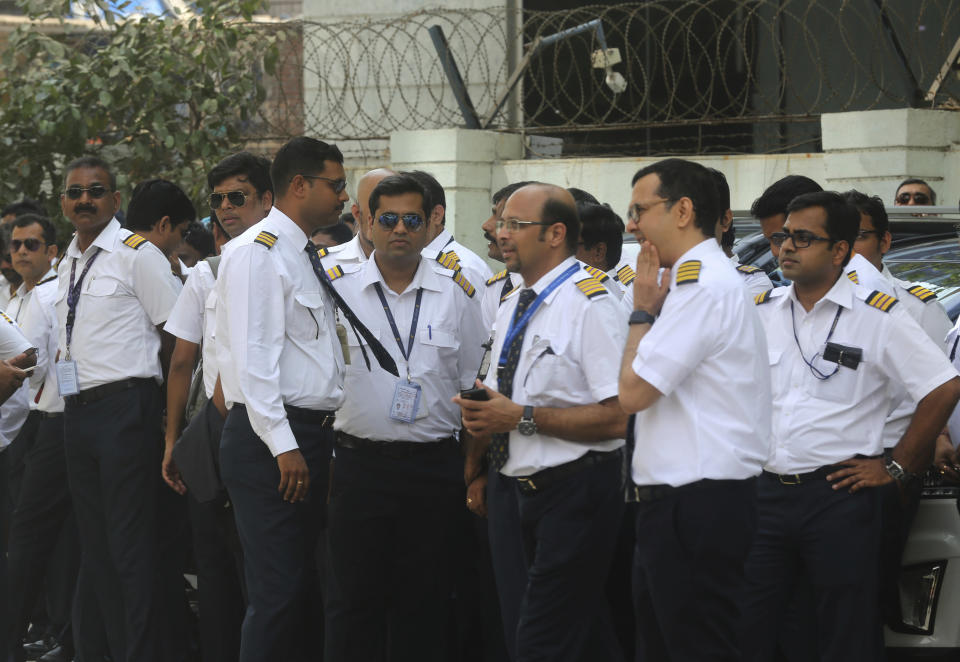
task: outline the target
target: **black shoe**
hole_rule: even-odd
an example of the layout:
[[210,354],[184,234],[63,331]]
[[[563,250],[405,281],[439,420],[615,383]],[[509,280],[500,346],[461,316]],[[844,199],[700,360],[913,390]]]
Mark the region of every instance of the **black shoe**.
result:
[[62,646],[57,646],[39,658],[38,662],[72,662],[74,656]]
[[42,655],[57,646],[57,641],[53,636],[45,635],[40,639],[23,645],[23,651],[30,659],[34,659]]

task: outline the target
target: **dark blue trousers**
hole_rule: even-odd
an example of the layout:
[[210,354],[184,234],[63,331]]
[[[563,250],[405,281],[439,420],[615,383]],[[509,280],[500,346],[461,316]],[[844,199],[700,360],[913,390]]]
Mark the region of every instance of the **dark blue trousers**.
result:
[[745,660],[758,662],[771,660],[776,640],[785,630],[795,632],[797,628],[784,623],[784,607],[791,602],[799,587],[810,595],[804,602],[813,613],[796,615],[822,661],[875,660],[881,632],[878,605],[878,571],[880,536],[880,493],[872,488],[851,494],[844,490],[835,490],[825,478],[796,485],[784,485],[775,477],[764,475],[758,479],[758,528],[746,565],[747,589],[745,597],[742,640]]
[[642,502],[637,505],[636,536],[633,580],[637,635],[636,661],[641,662],[732,661],[741,659],[737,640],[741,600],[744,588],[743,566],[755,528],[756,518],[755,479],[721,481],[704,481],[650,502]]
[[78,579],[78,594],[73,621],[78,657],[82,660],[100,660],[103,654],[102,628],[105,628],[110,654],[115,662],[154,662],[159,653],[155,597],[155,585],[157,578],[157,499],[160,476],[158,465],[162,452],[160,388],[154,380],[139,380],[136,386],[87,405],[66,404],[64,417],[66,464],[81,544],[81,564]]
[[[622,653],[611,620],[605,590],[605,584],[613,557],[624,505],[621,487],[621,454],[611,452],[608,460],[586,467],[531,494],[520,492],[515,482],[519,535],[526,571],[515,634],[517,662],[574,662],[590,660],[622,661]],[[515,551],[493,547],[494,556]]]
[[497,593],[498,593],[505,642],[510,660],[516,660],[516,634],[520,616],[520,609],[527,582],[527,567],[523,549],[517,491],[514,479],[504,476],[491,466],[488,472],[486,495],[488,516],[488,535]]
[[322,659],[322,607],[315,553],[318,536],[323,525],[333,430],[318,425],[290,419],[290,424],[310,473],[310,491],[307,500],[293,504],[284,501],[278,490],[280,474],[277,462],[265,444],[252,430],[245,407],[235,406],[228,413],[221,438],[220,455],[221,476],[230,496],[244,556],[245,578],[249,600],[242,627],[240,662],[302,662]]

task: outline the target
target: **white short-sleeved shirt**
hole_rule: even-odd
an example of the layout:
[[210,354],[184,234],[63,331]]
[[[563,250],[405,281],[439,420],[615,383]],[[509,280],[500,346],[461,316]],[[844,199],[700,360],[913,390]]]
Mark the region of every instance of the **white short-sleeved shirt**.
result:
[[738,274],[741,276],[748,291],[753,297],[773,288],[773,284],[769,277],[761,268],[751,265],[742,265],[739,260],[738,256],[735,254],[729,258],[735,267]]
[[670,272],[670,288],[659,317],[639,343],[632,366],[635,373],[659,391],[663,396],[636,416],[632,476],[636,485],[684,485],[704,479],[744,479],[759,475],[770,454],[770,375],[763,327],[741,277],[712,237],[687,250]]
[[[773,456],[766,469],[781,474],[803,473],[859,455],[876,456],[883,450],[883,426],[894,405],[891,382],[899,382],[915,402],[958,374],[941,349],[928,338],[899,302],[889,295],[864,289],[842,275],[828,292],[808,313],[795,297],[793,285],[774,289],[757,307],[766,330],[773,389]],[[803,357],[826,375],[838,366],[820,358],[838,310],[842,311],[829,341],[862,351],[862,360],[856,369],[840,366],[835,374],[825,381],[815,378]]]
[[[374,253],[359,269],[334,279],[333,284],[353,311],[396,361],[401,378],[407,378],[421,387],[421,416],[409,424],[388,417],[398,378],[382,369],[367,346],[366,353],[370,360],[369,371],[361,350],[361,343],[367,343],[348,326],[346,330],[351,362],[346,371],[344,404],[337,413],[335,428],[357,437],[381,441],[431,442],[452,436],[460,429],[460,409],[451,399],[461,390],[471,388],[476,378],[483,352],[481,344],[486,338],[481,330],[479,293],[461,274],[442,268],[430,259],[422,258],[412,282],[399,294],[388,288],[377,266]],[[381,286],[406,352],[418,290],[424,289],[409,364],[404,359],[378,295],[376,285]]]
[[361,247],[359,233],[349,241],[345,243],[318,250],[325,268],[331,268],[335,266],[359,265],[369,260]]
[[482,293],[481,307],[482,327],[488,336],[492,333],[498,309],[504,297],[512,291],[521,280],[517,274],[513,274],[504,269],[485,281]]
[[[946,346],[948,357],[955,369],[960,370],[960,318],[946,335]],[[948,420],[947,426],[952,442],[955,447],[960,447],[960,405],[954,409]]]
[[[30,385],[28,380],[0,406],[0,449],[4,448],[11,443],[19,432],[29,412],[29,397]],[[0,319],[0,360],[8,360],[15,357],[35,345],[25,337],[20,328],[13,319],[3,313]]]
[[[617,396],[620,364],[626,338],[627,316],[616,300],[576,259],[570,256],[530,286],[539,295],[556,278],[573,265],[579,265],[579,270],[549,294],[532,317],[526,329],[513,382],[512,402],[525,406],[562,408],[596,403]],[[569,440],[540,433],[526,436],[513,429],[509,434],[509,458],[500,473],[509,476],[525,476],[578,459],[590,451],[611,451],[623,446],[624,440],[608,440],[589,443]],[[517,287],[498,309],[490,369],[484,384],[498,391],[497,368],[505,336],[515,312],[522,288]]]
[[422,251],[423,256],[437,261],[443,267],[455,270],[459,267],[472,284],[482,284],[494,274],[485,261],[475,253],[454,239],[451,233],[444,228]]
[[223,391],[228,409],[236,403],[245,405],[251,426],[274,456],[299,447],[288,422],[284,405],[322,411],[339,409],[343,399],[344,358],[336,333],[333,301],[322,288],[306,252],[307,235],[275,205],[266,217],[224,247],[215,290],[218,302],[226,304],[216,306],[215,347]]
[[848,278],[853,282],[870,291],[878,290],[889,295],[898,296],[891,282],[885,278],[877,268],[864,257],[857,253],[853,253],[845,269]]
[[30,380],[31,405],[40,411],[48,413],[63,412],[64,404],[58,388],[56,370],[56,357],[59,335],[56,305],[59,289],[58,277],[54,275],[52,279],[40,283],[32,290],[32,294],[23,315],[24,319],[23,326],[28,332],[31,340],[38,349],[37,365]]
[[176,337],[201,346],[204,388],[208,398],[212,397],[218,374],[214,337],[216,320],[215,313],[217,300],[215,288],[216,280],[207,261],[202,259],[192,268],[168,320],[164,326],[164,330]]
[[63,359],[67,355],[65,325],[68,311],[67,300],[72,265],[76,263],[76,281],[99,248],[100,253],[83,280],[72,337],[71,358],[77,362],[79,388],[83,390],[129,378],[152,378],[163,381],[159,355],[161,345],[160,334],[156,327],[166,321],[179,293],[170,277],[170,263],[160,250],[147,240],[121,227],[114,217],[82,255],[75,235],[58,267],[58,292],[56,306],[59,328],[58,348]]

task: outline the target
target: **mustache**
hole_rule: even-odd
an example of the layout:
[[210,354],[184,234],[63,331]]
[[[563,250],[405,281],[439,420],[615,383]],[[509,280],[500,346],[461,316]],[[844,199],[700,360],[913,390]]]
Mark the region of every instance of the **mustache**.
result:
[[96,213],[97,210],[95,206],[87,204],[79,204],[75,206],[75,213],[89,212],[90,213]]
[[497,239],[489,233],[484,231],[483,235],[486,240],[491,243],[497,243]]

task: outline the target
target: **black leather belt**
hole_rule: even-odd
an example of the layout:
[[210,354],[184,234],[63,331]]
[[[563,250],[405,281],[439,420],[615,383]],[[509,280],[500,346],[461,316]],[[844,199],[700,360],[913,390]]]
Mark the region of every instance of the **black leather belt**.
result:
[[678,486],[673,486],[666,484],[645,485],[641,486],[632,485],[627,489],[626,499],[627,503],[651,503],[669,497],[712,487],[733,484],[740,484],[753,478],[746,479],[703,479]]
[[809,472],[794,474],[779,474],[763,470],[763,476],[772,480],[778,480],[781,484],[793,486],[807,483],[819,480],[825,480],[826,476],[842,467],[834,465],[828,465]]
[[531,495],[544,490],[557,483],[591,466],[616,459],[622,459],[623,448],[612,451],[605,452],[591,451],[578,459],[553,467],[547,468],[528,476],[512,477],[521,493],[525,495]]
[[[284,408],[289,420],[307,424],[319,425],[322,428],[329,428],[333,426],[335,419],[335,412],[327,410],[314,410],[284,404]],[[235,403],[232,408],[246,409],[245,405],[241,403]]]
[[385,441],[365,439],[341,431],[337,433],[336,446],[353,450],[366,451],[393,458],[404,458],[442,449],[452,449],[458,446],[457,440],[453,436],[430,442],[394,441]]
[[154,380],[149,378],[131,378],[105,384],[88,389],[81,390],[78,394],[64,397],[64,402],[72,406],[81,406],[91,404],[113,395],[136,388],[147,383],[154,382]]

